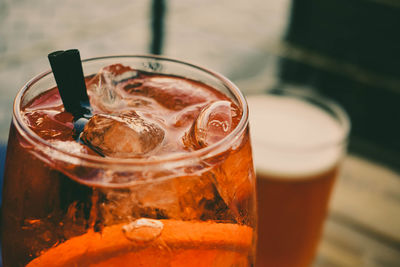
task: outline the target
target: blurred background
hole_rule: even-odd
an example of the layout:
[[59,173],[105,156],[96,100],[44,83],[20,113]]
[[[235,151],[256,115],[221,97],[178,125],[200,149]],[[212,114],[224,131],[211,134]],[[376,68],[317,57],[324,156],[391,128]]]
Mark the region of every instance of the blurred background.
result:
[[400,0],[306,0],[254,1],[170,0],[136,1],[117,0],[80,1],[76,0],[54,1],[0,0],[0,162],[3,166],[13,99],[20,88],[36,74],[49,69],[47,54],[52,51],[73,48],[79,48],[82,58],[105,55],[154,53],[184,60],[215,70],[230,78],[246,95],[257,94],[275,88],[286,87],[317,91],[334,99],[346,109],[352,121],[352,132],[350,140],[350,153],[335,192],[330,214],[315,266],[399,266],[400,256],[400,39]]

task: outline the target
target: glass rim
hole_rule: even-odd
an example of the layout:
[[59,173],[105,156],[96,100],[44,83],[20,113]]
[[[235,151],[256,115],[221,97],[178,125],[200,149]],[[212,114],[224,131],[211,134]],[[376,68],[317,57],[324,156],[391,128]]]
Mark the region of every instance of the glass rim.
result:
[[337,102],[317,92],[309,90],[302,90],[280,87],[266,92],[261,95],[273,95],[285,97],[291,97],[296,98],[318,108],[325,113],[330,113],[325,109],[327,109],[335,116],[329,115],[335,119],[342,130],[342,134],[338,140],[322,142],[318,144],[311,144],[295,146],[293,144],[277,143],[279,144],[266,140],[260,140],[252,136],[255,142],[256,143],[264,147],[268,146],[271,150],[284,152],[285,153],[312,153],[337,146],[347,145],[349,141],[351,126],[351,121],[345,109]]
[[223,84],[236,99],[242,111],[242,115],[238,124],[227,136],[215,143],[209,146],[197,150],[177,153],[145,158],[122,158],[104,157],[86,154],[77,154],[66,151],[57,147],[39,136],[25,123],[21,114],[21,101],[26,92],[36,83],[47,76],[51,75],[52,70],[47,70],[37,75],[31,79],[18,91],[13,104],[13,120],[17,131],[33,145],[40,145],[72,158],[78,159],[82,162],[89,162],[95,164],[120,164],[124,166],[129,165],[155,165],[164,163],[184,161],[196,158],[209,158],[217,155],[227,150],[227,146],[234,143],[242,134],[245,130],[248,124],[248,106],[245,98],[243,94],[236,85],[223,75],[207,68],[180,60],[162,56],[154,55],[141,55],[113,55],[94,57],[83,59],[82,63],[102,60],[123,58],[152,59],[174,63],[196,69],[221,81]]

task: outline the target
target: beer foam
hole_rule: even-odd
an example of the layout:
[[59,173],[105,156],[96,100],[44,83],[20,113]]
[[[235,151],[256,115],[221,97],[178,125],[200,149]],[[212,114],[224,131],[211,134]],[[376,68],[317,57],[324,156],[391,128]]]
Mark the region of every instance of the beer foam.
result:
[[326,112],[319,108],[299,98],[287,96],[261,95],[252,95],[247,98],[250,112],[250,129],[253,147],[255,165],[258,173],[266,175],[283,176],[292,178],[301,177],[318,174],[331,168],[338,163],[340,157],[343,153],[344,146],[341,141],[345,139],[345,130],[338,121]]

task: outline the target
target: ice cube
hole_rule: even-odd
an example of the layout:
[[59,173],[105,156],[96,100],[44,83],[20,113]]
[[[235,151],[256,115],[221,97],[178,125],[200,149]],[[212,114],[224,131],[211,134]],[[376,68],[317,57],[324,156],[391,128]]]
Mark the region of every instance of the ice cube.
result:
[[217,96],[210,90],[199,90],[199,87],[204,87],[204,85],[183,78],[162,76],[161,75],[147,76],[140,77],[140,74],[139,77],[124,84],[123,90],[133,96],[143,96],[151,98],[157,101],[161,105],[171,110],[181,110],[187,107],[195,104],[204,103],[217,99]]
[[204,106],[204,104],[196,104],[198,105],[193,105],[189,106],[174,114],[171,119],[171,124],[176,127],[180,127],[190,125],[198,116],[198,115]]
[[122,83],[137,76],[138,72],[134,70],[129,67],[119,64],[115,64],[106,67],[100,70],[92,79],[88,81],[87,85],[87,89],[90,99],[91,105],[95,110],[110,111],[117,110],[124,106],[124,102],[121,93],[118,89],[118,84]]
[[230,101],[222,100],[224,101],[217,101],[210,104],[201,111],[194,125],[194,138],[197,143],[202,147],[208,146],[219,141],[227,135],[232,131],[232,106]]
[[95,114],[86,125],[81,135],[81,140],[95,150],[103,155],[113,157],[139,157],[154,151],[163,141],[165,134],[163,129],[157,124],[140,117],[136,112],[131,112],[118,115]]

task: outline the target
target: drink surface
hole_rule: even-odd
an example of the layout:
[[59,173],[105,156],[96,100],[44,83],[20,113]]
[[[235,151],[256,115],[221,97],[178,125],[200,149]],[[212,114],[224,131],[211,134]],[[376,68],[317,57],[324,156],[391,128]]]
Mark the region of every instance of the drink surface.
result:
[[[32,99],[21,110],[25,124],[53,147],[39,156],[13,123],[11,127],[7,156],[3,200],[3,266],[251,266],[254,260],[253,249],[255,222],[254,183],[250,142],[247,129],[237,139],[236,143],[217,156],[184,168],[178,173],[172,172],[166,164],[156,175],[150,176],[154,168],[136,173],[104,166],[99,169],[84,165],[78,158],[66,163],[51,161],[51,157],[58,157],[58,153],[49,153],[54,149],[77,155],[90,155],[96,157],[152,160],[188,154],[217,143],[235,129],[242,117],[242,110],[226,95],[203,83],[175,76],[147,73],[117,64],[103,68],[98,74],[85,78],[94,115],[85,127],[78,144],[72,115],[64,111],[61,99],[56,88],[50,89]],[[168,179],[161,179],[160,173],[168,173]]]
[[[130,157],[143,158],[196,150],[216,142],[224,137],[235,128],[242,116],[241,111],[227,96],[213,88],[202,83],[183,78],[137,71],[119,64],[115,64],[104,68],[96,75],[87,79],[87,90],[93,112],[97,120],[92,119],[94,123],[88,123],[82,136],[86,144],[91,148],[104,153],[108,156],[125,158]],[[72,115],[64,110],[57,87],[32,100],[23,110],[25,120],[30,128],[41,137],[62,149],[68,150],[75,149],[74,152],[92,153],[88,149],[70,142],[58,142],[62,141],[74,141],[76,137],[74,133]],[[124,151],[128,143],[132,143],[136,146]],[[103,143],[99,147],[98,140],[92,140],[100,136]],[[125,142],[124,137],[130,142]]]
[[257,262],[256,266],[311,266],[322,230],[323,223],[327,213],[328,202],[338,170],[338,166],[344,149],[343,141],[345,132],[339,122],[322,108],[308,102],[298,97],[273,95],[249,96],[250,119],[257,177],[258,215],[259,220],[258,229]]

